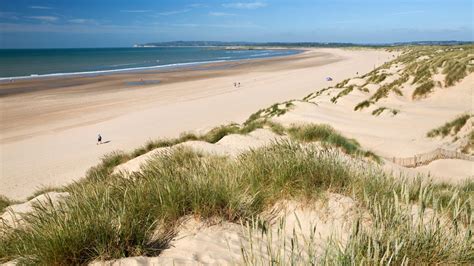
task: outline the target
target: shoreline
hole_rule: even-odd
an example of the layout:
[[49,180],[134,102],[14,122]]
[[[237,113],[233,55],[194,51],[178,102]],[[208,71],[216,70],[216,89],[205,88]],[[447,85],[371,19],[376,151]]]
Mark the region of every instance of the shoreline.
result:
[[[163,73],[147,72],[139,75],[135,73],[90,77],[17,82],[12,86],[2,86],[3,96],[1,100],[4,111],[2,115],[0,149],[1,165],[0,193],[14,199],[25,198],[38,188],[49,186],[61,186],[77,180],[105,154],[118,150],[130,150],[142,145],[146,140],[173,137],[187,131],[199,132],[223,124],[244,121],[251,114],[260,109],[282,101],[303,97],[317,89],[331,85],[353,76],[357,71],[361,73],[371,71],[374,65],[380,65],[391,58],[391,53],[380,50],[323,49],[310,49],[297,55],[240,62],[231,62],[200,66],[191,70],[171,71]],[[135,81],[141,79],[160,80],[159,84],[140,86],[126,86],[126,82]],[[105,141],[110,140],[106,145],[96,145],[95,139],[100,132]],[[233,82],[239,82],[243,85],[238,88],[233,87]],[[334,80],[329,82],[324,79],[330,75]]]
[[[271,63],[277,61],[282,61],[291,60],[299,55],[305,55],[310,49],[299,49],[298,53],[287,55],[280,55],[267,57],[229,60],[224,60],[209,62],[203,62],[190,65],[160,67],[149,69],[140,69],[129,71],[117,71],[110,73],[83,75],[58,75],[54,74],[37,77],[31,77],[27,76],[19,79],[14,82],[9,82],[0,78],[0,99],[5,96],[33,92],[55,88],[57,84],[70,86],[79,84],[114,80],[122,80],[126,83],[139,81],[138,75],[150,76],[173,73],[189,73],[194,71],[221,70],[238,67],[249,64],[262,64]],[[38,90],[34,87],[40,87]],[[120,84],[115,84],[121,87]]]
[[[269,48],[260,50],[286,50],[293,53],[284,55],[278,54],[271,54],[267,56],[257,56],[241,59],[231,59],[229,60],[217,58],[214,60],[190,62],[174,63],[161,65],[137,67],[132,68],[110,69],[91,71],[70,72],[62,73],[33,74],[22,76],[0,77],[0,85],[5,83],[18,81],[21,80],[36,80],[48,78],[57,78],[80,77],[111,75],[123,73],[138,73],[156,70],[174,70],[178,71],[182,69],[190,68],[202,65],[219,63],[230,62],[236,62],[248,60],[255,60],[273,58],[291,56],[299,54],[304,52],[304,49],[285,49]],[[152,47],[156,49],[161,47]],[[221,50],[227,50],[226,48]]]

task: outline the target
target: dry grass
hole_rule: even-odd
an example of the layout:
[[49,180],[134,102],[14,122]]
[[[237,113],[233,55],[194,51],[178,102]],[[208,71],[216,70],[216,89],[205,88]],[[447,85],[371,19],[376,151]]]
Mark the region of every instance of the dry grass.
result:
[[4,213],[3,212],[6,208],[14,203],[13,201],[2,195],[0,195],[0,213]]
[[418,99],[424,97],[425,97],[430,93],[432,92],[435,86],[435,83],[431,80],[429,80],[427,81],[415,88],[414,93],[413,91],[412,98],[414,99]]
[[455,136],[473,115],[469,114],[464,114],[457,117],[453,120],[448,122],[441,126],[432,130],[427,133],[427,137],[431,138],[440,136],[444,138],[445,137],[449,135]]

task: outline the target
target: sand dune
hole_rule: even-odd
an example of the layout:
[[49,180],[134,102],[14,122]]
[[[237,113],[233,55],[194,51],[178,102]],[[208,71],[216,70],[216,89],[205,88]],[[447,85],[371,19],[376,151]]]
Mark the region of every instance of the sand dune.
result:
[[[322,249],[330,239],[344,245],[349,236],[352,224],[359,215],[355,202],[351,198],[336,194],[329,193],[326,199],[308,206],[304,206],[300,203],[293,201],[281,201],[271,209],[272,214],[270,233],[264,235],[251,225],[242,225],[226,222],[219,222],[211,224],[188,217],[183,219],[178,229],[178,233],[170,243],[170,248],[166,249],[157,257],[133,257],[110,261],[90,263],[95,266],[104,265],[235,265],[244,264],[243,252],[248,254],[247,263],[266,264],[271,263],[268,250],[271,245],[274,253],[289,256],[292,252],[291,240],[297,242],[295,246],[305,247],[310,242],[315,246],[316,256],[321,255]],[[314,234],[310,237],[310,231]],[[283,245],[286,240],[287,244]]]
[[[84,80],[59,81],[67,84],[67,89],[45,89],[1,98],[2,110],[0,156],[1,166],[0,193],[11,198],[23,199],[42,186],[62,186],[82,177],[87,169],[96,164],[101,156],[115,150],[130,150],[142,144],[144,140],[162,137],[173,137],[184,131],[205,129],[228,122],[242,122],[254,111],[277,102],[302,97],[318,88],[334,84],[359,72],[364,73],[393,58],[391,53],[382,50],[346,49],[315,49],[289,58],[247,62],[226,69],[183,72],[147,75],[151,78],[165,80],[162,84],[138,89],[119,87],[121,76],[92,78],[88,84],[83,85]],[[97,146],[94,139],[99,132],[111,143]],[[237,89],[231,85],[237,80],[243,85]],[[330,83],[324,80],[329,75],[335,80]],[[57,82],[47,79],[44,84]],[[74,86],[74,82],[83,84]],[[125,76],[124,81],[131,77]]]
[[[353,72],[365,73],[376,65],[393,58],[393,53],[369,50],[316,49],[284,61],[285,67],[279,61],[236,67],[218,76],[153,86],[139,93],[119,91],[111,109],[100,110],[100,104],[93,107],[77,124],[66,116],[53,119],[39,128],[15,125],[7,129],[2,144],[2,193],[10,197],[21,198],[29,194],[39,185],[64,185],[81,176],[88,167],[96,163],[98,157],[113,149],[129,149],[143,143],[143,139],[159,136],[175,136],[182,131],[202,132],[217,124],[231,121],[243,122],[248,115],[262,107],[281,102],[273,107],[286,109],[281,115],[275,115],[270,108],[256,114],[287,127],[298,124],[329,124],[344,135],[357,140],[364,149],[368,149],[383,157],[379,167],[368,159],[337,152],[338,160],[354,163],[357,167],[376,172],[381,169],[396,176],[412,178],[421,175],[434,181],[455,184],[474,177],[474,159],[468,153],[461,159],[437,158],[409,168],[392,162],[392,158],[410,157],[442,148],[455,152],[468,142],[473,120],[469,118],[459,131],[447,138],[429,138],[426,133],[461,114],[472,114],[472,99],[474,77],[472,73],[453,86],[443,89],[438,87],[427,97],[413,98],[415,89],[409,81],[411,77],[397,87],[375,100],[370,96],[403,77],[403,64],[396,64],[378,71],[386,76],[379,82],[377,75],[353,77],[339,83],[345,77],[354,76]],[[266,222],[266,231],[258,227],[260,220],[239,224],[217,219],[200,220],[199,215],[180,217],[168,247],[155,257],[134,257],[105,261],[94,261],[91,265],[201,265],[270,264],[275,254],[289,255],[298,247],[298,254],[306,259],[311,255],[322,256],[330,242],[343,250],[355,229],[366,230],[382,220],[378,198],[356,200],[348,195],[337,194],[328,189],[316,201],[278,200],[256,218]],[[229,134],[214,143],[194,140],[152,150],[115,167],[114,173],[125,173],[126,182],[133,181],[128,174],[141,171],[144,165],[161,154],[185,147],[204,154],[224,156],[235,160],[242,153],[288,139],[287,135],[277,135],[266,127],[244,134]],[[401,220],[414,228],[442,226],[453,242],[464,237],[458,230],[467,231],[463,224],[453,226],[450,220],[437,210],[409,202],[409,193],[401,192],[402,200],[394,189],[395,199],[384,203]],[[54,206],[69,194],[51,192],[39,196],[25,203],[11,206],[0,218],[13,227],[23,226],[20,216],[33,211],[33,205],[48,201]],[[119,136],[100,146],[78,137],[84,135],[94,135],[99,127],[104,136]],[[235,78],[245,85],[238,89],[226,88]],[[357,110],[356,106],[365,100],[369,102],[368,107]],[[299,147],[318,146],[322,143],[301,143]],[[106,115],[115,116],[98,122],[93,119]],[[13,97],[4,100],[10,107],[14,106]],[[140,110],[131,111],[135,104],[144,104]],[[7,115],[6,121],[12,121],[16,114],[11,108],[13,115]],[[336,81],[326,82],[323,77],[331,75]],[[111,96],[106,94],[99,101],[109,101]],[[125,98],[133,96],[139,97],[130,103]],[[167,100],[159,99],[160,95],[171,96]],[[46,108],[40,100],[36,108]],[[64,97],[68,101],[72,101],[72,94]],[[67,112],[78,112],[82,108],[72,109]],[[87,91],[86,98],[96,94]],[[26,102],[38,96],[29,95]],[[436,80],[441,82],[445,78],[436,76]],[[34,123],[40,123],[42,118],[38,118]],[[419,57],[420,62],[428,58]]]

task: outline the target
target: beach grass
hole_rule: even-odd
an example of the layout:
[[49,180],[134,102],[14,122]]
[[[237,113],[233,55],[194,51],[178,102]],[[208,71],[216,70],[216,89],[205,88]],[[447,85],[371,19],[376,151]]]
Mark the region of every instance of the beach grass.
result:
[[412,98],[415,99],[419,98],[424,97],[428,94],[432,92],[434,87],[435,87],[435,83],[431,80],[429,80],[416,87],[412,95]]
[[[231,161],[216,157],[204,157],[188,149],[179,149],[168,155],[159,157],[147,166],[143,172],[131,179],[119,177],[98,177],[99,182],[78,184],[70,191],[71,195],[61,207],[38,208],[34,214],[25,218],[29,226],[21,229],[3,232],[0,250],[1,261],[20,258],[26,263],[55,264],[82,264],[98,258],[107,259],[138,255],[157,255],[166,245],[175,222],[185,215],[195,215],[203,218],[218,217],[231,221],[249,218],[261,212],[264,208],[282,197],[301,194],[311,196],[330,185],[342,187],[348,182],[350,173],[337,164],[330,164],[330,158],[315,150],[308,151],[301,149],[297,144],[286,143],[250,152],[240,157],[238,161]],[[152,235],[160,234],[153,242]],[[320,160],[313,160],[315,155]]]
[[6,197],[2,195],[0,195],[0,213],[4,213],[2,212],[9,206],[14,203],[13,201]]
[[[462,229],[473,225],[470,211],[474,186],[471,181],[462,187],[445,184],[441,186],[419,181],[400,180],[386,175],[381,172],[353,161],[343,159],[338,152],[300,144],[296,142],[283,142],[244,153],[235,160],[212,156],[206,156],[184,148],[177,149],[170,153],[161,155],[150,161],[143,171],[129,178],[119,176],[97,177],[95,183],[80,183],[71,190],[69,198],[58,206],[37,206],[34,213],[25,217],[28,226],[13,230],[4,230],[1,236],[0,261],[4,262],[14,259],[26,264],[82,264],[99,259],[109,259],[140,255],[157,256],[168,244],[175,233],[177,220],[188,215],[205,219],[220,219],[232,222],[250,221],[275,203],[284,199],[315,200],[328,191],[353,197],[369,210],[375,222],[372,227],[354,231],[349,243],[344,249],[331,247],[339,255],[329,259],[342,259],[348,262],[374,261],[381,258],[387,252],[395,254],[393,259],[417,262],[445,263],[468,262],[474,259],[473,251],[469,249],[472,239]],[[434,208],[458,226],[458,231],[442,229],[431,230],[411,226],[411,221],[401,211],[402,203]],[[317,139],[327,134],[305,129],[301,139]],[[373,254],[374,249],[379,249],[380,254]]]
[[472,154],[474,150],[474,130],[471,130],[470,134],[469,132],[467,143],[462,147],[461,152],[468,154]]
[[456,135],[466,123],[473,115],[469,114],[462,114],[457,117],[451,121],[447,122],[443,125],[430,131],[427,133],[427,137],[433,138],[436,137],[440,136],[444,138],[445,137],[449,135]]
[[337,100],[342,97],[347,95],[351,92],[353,91],[354,87],[354,85],[352,85],[345,88],[336,95],[335,97],[331,98],[331,102],[336,103],[337,103]]
[[371,76],[369,77],[368,82],[371,83],[378,84],[385,80],[388,76],[386,73],[382,73],[379,75],[378,76],[377,72],[373,72]]
[[335,130],[331,126],[322,124],[305,124],[307,125],[291,126],[287,131],[292,138],[293,139],[305,142],[316,142],[316,141],[328,146],[340,148],[347,154],[352,155],[360,155],[372,157],[378,162],[380,158],[372,154],[374,153],[364,151],[356,140],[347,138],[339,133]]
[[[465,213],[472,203],[473,183],[468,181],[464,186],[436,185],[419,181],[401,181],[371,167],[342,157],[338,150],[308,146],[303,143],[317,141],[331,147],[337,147],[349,155],[371,154],[363,151],[355,140],[345,138],[332,128],[324,125],[311,125],[293,126],[287,129],[277,123],[271,125],[288,134],[293,141],[279,143],[244,153],[235,160],[222,157],[207,156],[185,148],[178,148],[169,153],[159,155],[145,166],[142,172],[133,174],[130,178],[111,174],[110,169],[128,158],[125,153],[113,153],[102,158],[102,163],[88,172],[87,178],[68,187],[69,198],[58,206],[36,206],[36,211],[25,217],[28,226],[13,230],[4,229],[0,246],[0,261],[4,262],[15,259],[27,264],[82,264],[99,259],[108,259],[142,255],[156,256],[169,245],[170,239],[174,236],[178,220],[187,215],[209,219],[221,219],[233,222],[249,221],[280,200],[284,199],[315,200],[327,191],[352,196],[373,212],[377,226],[367,231],[360,229],[354,232],[349,245],[343,249],[329,246],[327,254],[338,254],[330,261],[375,261],[382,253],[373,258],[369,246],[377,244],[380,249],[396,253],[396,259],[405,258],[411,261],[448,262],[464,262],[473,258],[472,252],[466,249],[466,242],[473,239],[466,236],[462,242],[458,237],[436,237],[442,230],[433,231],[423,230],[410,235],[408,229],[414,229],[403,222],[403,216],[391,216],[397,208],[391,206],[394,196],[404,198],[407,203],[435,207],[444,212],[461,226],[472,226],[472,222]],[[227,134],[244,130],[232,124],[227,127],[218,127],[205,137],[210,141],[215,141]],[[416,248],[422,247],[421,240],[426,241],[427,249],[423,256],[415,254]],[[394,249],[394,243],[403,243],[408,241],[404,249]],[[247,127],[258,128],[266,124],[262,121]],[[433,195],[427,200],[420,201],[419,195]],[[427,256],[431,251],[435,256],[428,260]],[[446,250],[441,253],[436,253],[442,246]],[[412,236],[423,237],[418,240]]]
[[373,101],[368,100],[364,100],[366,101],[363,101],[358,104],[354,107],[354,111],[356,111],[361,110],[368,107],[372,104],[373,104]]
[[[378,191],[364,190],[364,196],[358,200],[361,213],[355,217],[349,237],[346,243],[342,243],[335,237],[331,237],[326,241],[326,245],[321,251],[317,252],[320,247],[315,244],[317,225],[311,226],[308,231],[303,231],[297,224],[296,228],[287,228],[284,219],[277,222],[277,232],[265,230],[260,238],[268,240],[263,247],[265,257],[258,253],[261,249],[259,245],[241,246],[245,265],[265,264],[270,261],[280,265],[407,265],[444,264],[470,264],[474,259],[474,252],[472,248],[472,220],[471,216],[472,196],[466,196],[465,192],[472,193],[473,181],[457,187],[444,184],[437,185],[422,183],[419,179],[414,181],[402,180],[378,179],[381,183],[369,181],[368,187],[375,185],[383,185]],[[258,230],[254,222],[246,226],[250,228],[247,235],[252,242],[256,242],[254,231]],[[450,195],[445,201],[436,201],[440,191],[449,191],[445,196]],[[281,232],[290,231],[293,232],[290,238]],[[389,184],[393,186],[393,191],[384,190]],[[447,207],[451,212],[445,212]]]
[[52,186],[44,186],[35,191],[33,194],[28,197],[27,198],[28,201],[40,195],[50,192],[64,192],[60,188]]
[[[427,97],[438,87],[450,87],[461,81],[470,73],[474,71],[472,63],[474,59],[474,45],[458,45],[449,47],[437,46],[424,46],[406,47],[402,49],[401,55],[368,73],[364,74],[361,78],[366,80],[366,84],[359,86],[353,85],[352,89],[355,88],[364,92],[370,92],[365,86],[370,83],[373,84],[381,84],[377,90],[366,100],[355,106],[354,111],[361,110],[380,100],[389,96],[391,92],[400,96],[404,95],[403,90],[406,85],[412,85],[416,87],[411,97],[415,100]],[[337,95],[331,98],[332,103],[336,103],[339,98],[346,95],[352,91],[351,89],[344,89]],[[332,88],[327,88],[306,96],[303,100],[308,101],[315,98],[325,91]],[[351,79],[347,79],[334,86],[340,89],[344,88]],[[444,75],[444,81],[434,79],[435,75]],[[394,81],[384,82],[393,77]]]
[[398,114],[400,111],[398,109],[394,109],[386,107],[380,107],[372,111],[372,115],[377,116],[378,116],[383,113],[383,112],[388,111],[394,116]]
[[[463,60],[458,61],[450,60],[451,61],[447,61],[446,65],[443,70],[443,74],[445,74],[445,86],[447,87],[452,86],[457,82],[463,79],[468,73],[468,61]],[[471,59],[472,61],[472,57],[471,55]]]

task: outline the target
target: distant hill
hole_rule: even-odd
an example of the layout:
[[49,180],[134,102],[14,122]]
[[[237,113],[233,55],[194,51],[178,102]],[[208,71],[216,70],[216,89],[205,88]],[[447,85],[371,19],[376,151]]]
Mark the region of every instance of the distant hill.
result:
[[233,42],[211,41],[181,41],[159,42],[155,42],[140,44],[135,44],[134,47],[200,47],[211,46],[216,47],[239,46],[273,47],[277,46],[280,47],[335,47],[372,46],[376,47],[387,46],[418,45],[453,45],[470,44],[474,42],[450,40],[452,41],[423,41],[401,42],[377,44],[366,43],[368,44],[353,43],[333,42]]

